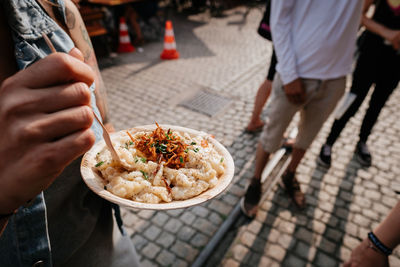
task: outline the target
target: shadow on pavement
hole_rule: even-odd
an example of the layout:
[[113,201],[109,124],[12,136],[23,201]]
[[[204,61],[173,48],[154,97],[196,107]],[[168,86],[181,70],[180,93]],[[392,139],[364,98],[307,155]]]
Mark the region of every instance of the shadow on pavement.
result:
[[[353,188],[355,179],[357,175],[357,170],[361,168],[354,156],[346,167],[346,173],[342,180],[336,195],[336,199],[331,212],[325,211],[331,209],[329,202],[318,202],[318,196],[321,190],[321,184],[325,175],[328,170],[318,166],[314,171],[310,185],[306,193],[308,205],[306,212],[305,221],[296,222],[296,227],[293,233],[291,244],[297,243],[294,249],[296,257],[300,257],[307,262],[312,258],[312,266],[319,266],[323,263],[324,266],[340,266],[340,249],[345,231],[349,213],[348,207],[350,206],[352,200],[346,201],[342,197],[343,188]],[[286,252],[285,256],[282,262],[282,266],[291,266],[292,264],[290,257],[293,253],[290,248]],[[326,226],[322,233],[321,241],[316,239],[318,231],[314,221],[318,221]],[[319,254],[329,255],[329,263],[326,258]],[[333,263],[332,255],[336,259]],[[328,214],[328,218],[323,217]],[[341,216],[338,220],[336,216]]]

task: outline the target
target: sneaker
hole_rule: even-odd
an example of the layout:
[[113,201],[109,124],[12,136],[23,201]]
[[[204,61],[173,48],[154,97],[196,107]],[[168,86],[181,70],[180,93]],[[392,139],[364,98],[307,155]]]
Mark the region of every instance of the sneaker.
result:
[[356,150],[356,155],[359,162],[365,167],[370,167],[371,165],[372,158],[370,153],[368,147],[365,142],[360,141],[357,143]]
[[294,173],[292,172],[286,171],[282,176],[282,183],[285,190],[295,205],[300,209],[304,209],[305,207],[305,197],[303,193],[301,192],[300,185],[296,178],[294,177]]
[[261,196],[261,184],[260,179],[253,178],[247,188],[247,190],[244,196],[241,200],[240,205],[243,214],[250,218],[254,218],[257,212],[258,206]]
[[318,163],[325,167],[329,168],[331,165],[331,156],[332,146],[328,145],[329,144],[324,144],[321,148],[321,150],[318,159]]

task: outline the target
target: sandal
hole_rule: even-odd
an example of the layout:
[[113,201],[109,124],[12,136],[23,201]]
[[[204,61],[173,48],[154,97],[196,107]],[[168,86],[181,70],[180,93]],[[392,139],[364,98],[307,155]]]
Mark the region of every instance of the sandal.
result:
[[288,195],[296,206],[300,209],[304,209],[306,205],[305,201],[305,197],[304,193],[301,192],[300,185],[296,178],[294,177],[294,173],[292,172],[286,171],[282,176],[282,185]]
[[256,127],[249,127],[249,125],[245,128],[245,132],[248,133],[252,133],[250,134],[261,132],[262,128],[264,127],[264,123],[262,123],[262,124]]

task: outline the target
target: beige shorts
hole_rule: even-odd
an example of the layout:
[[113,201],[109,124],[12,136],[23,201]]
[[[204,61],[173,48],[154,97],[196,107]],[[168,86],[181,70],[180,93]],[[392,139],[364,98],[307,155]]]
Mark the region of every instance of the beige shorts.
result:
[[346,78],[342,77],[328,80],[306,79],[302,79],[306,92],[306,99],[305,103],[298,105],[289,102],[284,92],[282,82],[277,72],[273,81],[271,96],[267,106],[267,113],[268,118],[260,137],[260,141],[263,147],[266,152],[272,153],[281,147],[284,133],[289,124],[297,111],[300,111],[300,121],[298,127],[299,131],[296,140],[295,147],[306,150],[311,144],[318,132],[333,110],[345,91],[345,86]]

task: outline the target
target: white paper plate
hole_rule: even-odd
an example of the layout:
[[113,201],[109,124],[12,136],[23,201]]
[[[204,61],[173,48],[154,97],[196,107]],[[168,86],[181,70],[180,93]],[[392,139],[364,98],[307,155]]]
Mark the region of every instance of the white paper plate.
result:
[[[166,210],[173,209],[184,208],[200,204],[215,197],[225,190],[231,182],[234,174],[234,163],[232,157],[228,151],[223,145],[213,138],[210,138],[209,142],[213,144],[215,149],[217,150],[224,159],[226,169],[223,175],[220,177],[216,186],[206,191],[199,195],[189,199],[180,201],[173,201],[169,203],[157,203],[159,204],[144,203],[130,200],[119,197],[104,189],[104,185],[103,178],[99,175],[94,166],[97,163],[95,159],[96,155],[104,148],[105,144],[104,140],[97,142],[84,156],[81,163],[81,173],[84,181],[91,190],[101,197],[109,201],[125,207],[136,209]],[[205,133],[191,129],[177,126],[167,125],[160,125],[164,130],[171,129],[172,131],[185,132],[192,136],[196,136]],[[147,125],[143,126],[140,126],[127,130],[132,133],[140,131],[152,131],[157,127],[154,125]],[[126,132],[126,130],[110,134],[112,139],[119,134]]]

